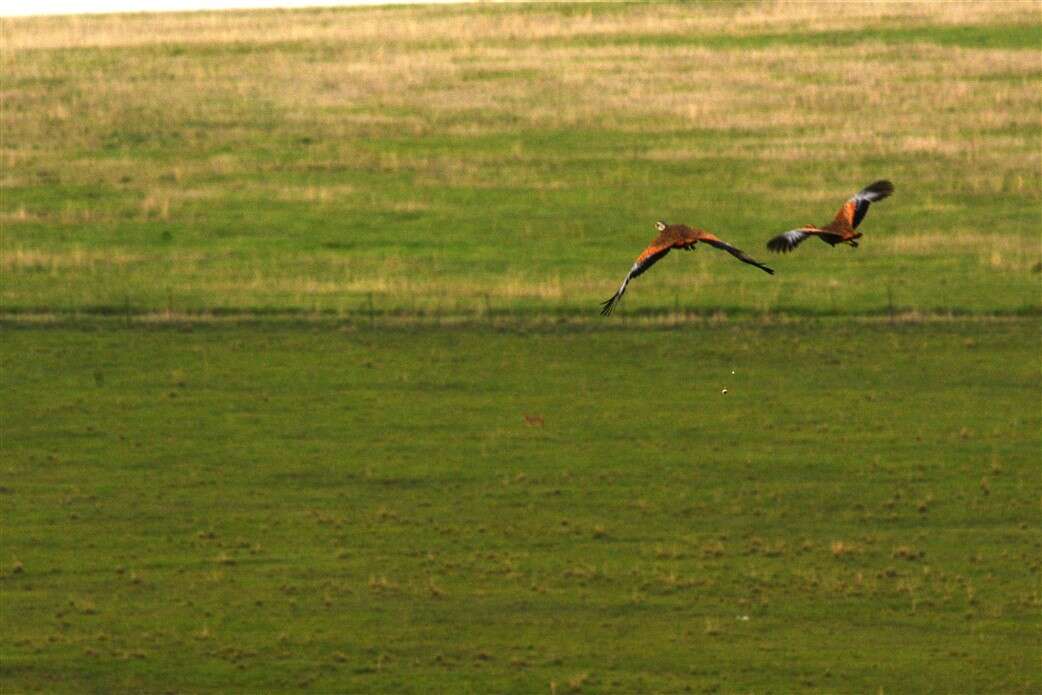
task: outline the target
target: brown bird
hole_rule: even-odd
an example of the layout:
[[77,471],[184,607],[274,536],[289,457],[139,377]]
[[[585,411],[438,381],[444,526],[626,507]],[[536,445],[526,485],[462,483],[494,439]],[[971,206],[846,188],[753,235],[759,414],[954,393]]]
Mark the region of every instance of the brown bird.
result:
[[645,272],[655,263],[666,255],[673,248],[691,251],[698,242],[703,242],[727,252],[744,262],[755,266],[770,274],[775,273],[772,269],[750,257],[740,250],[728,244],[709,232],[699,229],[694,229],[682,224],[668,224],[659,220],[655,226],[660,233],[638,257],[616,293],[602,304],[601,315],[609,316],[622,297],[630,281]]
[[865,216],[871,203],[885,199],[894,192],[894,185],[888,180],[879,180],[865,187],[846,202],[839,210],[832,222],[825,226],[806,225],[798,229],[787,231],[767,241],[767,248],[773,252],[786,253],[794,249],[809,236],[816,236],[833,246],[844,242],[855,248],[863,234],[855,231]]

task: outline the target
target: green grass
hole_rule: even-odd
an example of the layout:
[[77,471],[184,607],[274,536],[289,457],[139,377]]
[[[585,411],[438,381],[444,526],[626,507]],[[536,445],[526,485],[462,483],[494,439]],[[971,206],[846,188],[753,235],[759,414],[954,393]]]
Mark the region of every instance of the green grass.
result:
[[[897,8],[889,15],[866,5],[836,17],[808,6],[792,17],[753,5],[590,8],[444,8],[300,12],[262,32],[272,13],[213,16],[200,26],[191,15],[101,20],[67,36],[71,20],[9,21],[5,77],[0,305],[7,314],[143,312],[331,313],[460,316],[484,314],[595,316],[596,304],[612,292],[661,219],[705,227],[777,267],[772,279],[711,250],[666,261],[634,285],[624,310],[643,315],[669,312],[870,315],[897,310],[923,313],[1038,314],[1042,229],[1039,24],[1030,3],[989,12],[982,6]],[[898,192],[868,215],[860,250],[809,244],[793,257],[767,258],[765,239],[806,222],[825,223],[854,190],[882,176],[894,181]]]
[[[1039,499],[1042,175],[1042,70],[1037,3],[784,4],[719,3],[417,7],[3,20],[0,156],[0,689],[4,692],[833,692],[1036,692],[1042,689]],[[710,248],[669,256],[634,283],[615,317],[596,315],[661,219],[708,228],[778,270],[770,277]],[[809,242],[792,256],[769,257],[765,239],[806,222],[825,223],[857,188],[885,176],[898,191],[870,210],[859,250]]]
[[536,692],[587,674],[584,692],[783,690],[1029,692],[1042,686],[1036,651],[1040,609],[1037,326],[1031,321],[907,324],[804,322],[796,325],[706,324],[670,329],[343,329],[332,323],[133,328],[6,328],[2,344],[5,403],[3,485],[3,690],[8,691],[298,690]]
[[[880,42],[892,45],[907,43],[930,44],[977,49],[1037,49],[1042,47],[1042,26],[1038,23],[1017,23],[982,26],[930,26],[905,28],[889,27],[880,29],[864,28],[836,31],[765,33],[753,33],[745,35],[680,35],[673,33],[657,34],[619,35],[611,37],[611,42],[618,45],[638,45],[648,47],[673,46],[692,46],[716,49],[755,49],[776,46],[792,46],[805,45],[841,48],[865,43]],[[593,45],[601,45],[605,41],[599,34],[586,37],[571,37],[553,41],[560,45],[571,45],[577,41],[586,41]]]

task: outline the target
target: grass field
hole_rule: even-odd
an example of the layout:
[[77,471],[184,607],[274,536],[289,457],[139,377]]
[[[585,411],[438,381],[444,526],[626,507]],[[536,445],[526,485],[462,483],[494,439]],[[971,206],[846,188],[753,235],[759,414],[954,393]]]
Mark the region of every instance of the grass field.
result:
[[3,269],[0,297],[6,313],[303,312],[470,316],[485,313],[584,316],[612,291],[661,218],[704,227],[761,256],[768,237],[807,222],[825,223],[854,191],[875,178],[892,178],[898,194],[871,211],[859,251],[808,245],[797,257],[776,259],[777,278],[763,276],[710,249],[665,261],[626,298],[630,314],[730,311],[740,313],[1040,313],[1042,194],[1042,30],[1036,2],[973,4],[701,4],[689,6],[482,6],[6,20],[4,24]]
[[[1034,693],[1042,690],[1042,374],[1042,27],[1038,3],[752,3],[483,5],[2,20],[0,144],[0,691],[7,692],[709,692]],[[635,282],[610,321],[596,314],[662,219],[708,228],[777,269],[770,277],[710,248],[668,257]],[[768,256],[766,238],[806,222],[825,223],[858,187],[885,176],[898,191],[868,213],[859,250],[809,242],[789,257]]]
[[1038,658],[1042,533],[1039,523],[1037,328],[1014,321],[980,325],[698,325],[680,329],[501,331],[481,329],[344,330],[306,325],[133,329],[13,329],[5,332],[4,595],[3,691],[203,691],[211,689],[401,692],[488,692],[665,691],[1033,692],[1042,686]]

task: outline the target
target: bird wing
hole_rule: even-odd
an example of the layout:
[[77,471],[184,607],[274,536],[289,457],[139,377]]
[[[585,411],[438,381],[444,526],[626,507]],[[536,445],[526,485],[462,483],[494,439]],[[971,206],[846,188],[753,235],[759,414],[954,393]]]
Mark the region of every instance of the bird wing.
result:
[[856,196],[846,201],[837,213],[831,223],[825,226],[826,229],[842,232],[846,230],[852,230],[854,218],[857,207]]
[[663,233],[653,241],[638,255],[630,272],[630,276],[634,278],[644,273],[655,263],[663,257],[672,249],[676,241],[671,238],[665,238],[667,234]]
[[882,200],[891,195],[894,190],[892,183],[886,180],[880,180],[868,185],[846,201],[837,213],[833,221],[828,227],[842,232],[843,228],[856,229],[867,213],[870,203]]
[[787,231],[774,237],[767,242],[767,247],[771,252],[780,253],[786,253],[792,251],[810,235],[817,233],[818,231],[804,228]]
[[612,297],[602,303],[601,314],[605,316],[610,315],[621,299],[626,290],[629,281],[641,275],[671,250],[673,244],[663,240],[661,235],[639,255],[617,291]]
[[716,248],[724,250],[742,262],[752,265],[770,274],[774,274],[773,269],[757,261],[740,250],[723,241],[714,235],[709,233],[704,233],[699,240]]
[[889,180],[879,180],[867,186],[857,193],[851,200],[855,208],[853,214],[852,227],[856,229],[867,213],[870,203],[882,200],[890,196],[894,191],[894,186]]

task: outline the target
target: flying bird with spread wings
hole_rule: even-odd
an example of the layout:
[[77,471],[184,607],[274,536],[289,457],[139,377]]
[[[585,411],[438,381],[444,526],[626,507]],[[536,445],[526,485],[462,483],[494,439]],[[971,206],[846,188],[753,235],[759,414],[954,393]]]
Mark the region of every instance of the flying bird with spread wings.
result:
[[808,225],[782,233],[767,241],[767,247],[771,252],[784,253],[792,251],[809,236],[816,236],[832,246],[844,243],[856,248],[862,233],[855,231],[867,213],[871,203],[883,200],[894,192],[894,185],[889,180],[879,180],[867,186],[857,193],[844,204],[831,222],[823,227]]
[[726,243],[713,234],[701,229],[694,229],[682,224],[668,224],[663,221],[658,221],[655,226],[660,233],[637,258],[617,292],[602,304],[601,314],[605,316],[610,315],[621,299],[630,281],[645,272],[674,248],[689,251],[700,241],[728,252],[741,261],[757,267],[770,274],[775,273],[772,269],[750,257],[740,250]]

